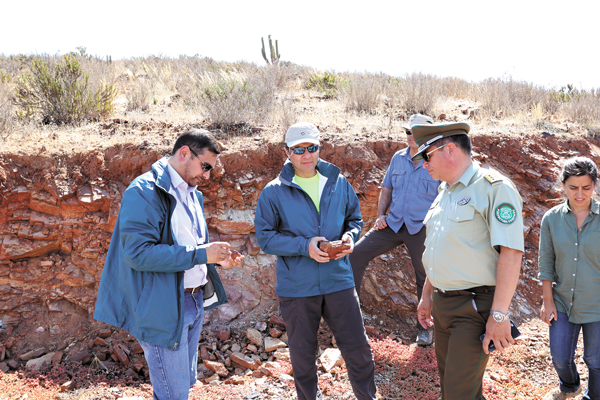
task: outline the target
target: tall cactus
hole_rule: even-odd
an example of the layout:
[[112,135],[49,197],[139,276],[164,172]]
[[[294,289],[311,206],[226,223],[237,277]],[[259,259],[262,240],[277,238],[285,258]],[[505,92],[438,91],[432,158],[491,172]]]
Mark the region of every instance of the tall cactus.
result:
[[280,59],[280,55],[278,49],[278,42],[279,41],[275,40],[275,47],[274,47],[272,42],[271,35],[268,35],[269,46],[270,54],[270,60],[268,59],[266,54],[265,47],[264,38],[261,37],[262,47],[261,52],[262,50],[262,55],[265,60],[267,64],[276,65],[278,65]]

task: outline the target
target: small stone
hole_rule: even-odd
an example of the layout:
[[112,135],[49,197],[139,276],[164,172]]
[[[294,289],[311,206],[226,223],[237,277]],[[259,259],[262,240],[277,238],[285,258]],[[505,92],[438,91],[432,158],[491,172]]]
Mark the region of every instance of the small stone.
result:
[[330,348],[325,350],[319,358],[321,365],[325,371],[325,372],[329,373],[334,367],[343,365],[344,361],[341,355],[341,351],[338,349]]
[[231,356],[231,360],[232,362],[237,364],[242,367],[245,368],[253,370],[257,370],[260,366],[261,364],[260,360],[257,360],[249,357],[241,353],[233,353]]
[[205,346],[201,346],[200,349],[200,356],[202,360],[208,360],[210,357],[210,355],[208,351]]
[[40,357],[42,355],[46,354],[47,350],[43,348],[38,348],[40,349],[33,350],[19,356],[19,358],[23,361],[27,361],[36,358]]
[[215,372],[220,376],[224,377],[228,376],[229,372],[226,367],[222,363],[205,360],[203,360],[203,364],[209,369]]
[[257,330],[250,328],[246,331],[246,335],[249,340],[257,346],[262,346],[263,340],[261,333]]
[[67,381],[61,385],[59,391],[62,392],[70,391],[75,389],[76,387],[76,383],[73,381]]
[[209,384],[214,381],[219,381],[220,379],[218,374],[215,374],[210,377],[207,378],[203,381],[207,384]]
[[277,350],[278,348],[287,347],[286,343],[276,338],[268,337],[264,339],[264,345],[266,353],[267,352],[271,352]]
[[278,338],[282,335],[283,332],[278,329],[274,327],[273,327],[269,329],[269,333],[271,337]]
[[107,341],[106,341],[102,338],[101,337],[97,337],[93,342],[94,345],[104,346],[108,346],[109,345]]
[[294,379],[293,377],[287,374],[283,374],[283,373],[278,375],[278,379],[282,382],[284,382],[293,381]]
[[75,362],[80,362],[83,364],[89,363],[91,360],[91,356],[88,350],[84,350],[72,357],[70,357],[70,361]]
[[60,364],[62,359],[63,353],[64,352],[56,351],[58,352],[54,352],[54,354],[51,360],[52,367]]
[[247,350],[252,352],[256,354],[258,352],[258,348],[254,345],[253,344],[249,344],[246,348]]
[[257,322],[255,326],[255,329],[261,332],[266,331],[264,330],[268,327],[267,326],[266,322],[262,321],[258,322]]
[[277,325],[281,327],[285,328],[285,323],[282,317],[276,316],[277,315],[272,315],[269,320],[269,322],[273,325]]
[[217,336],[218,339],[222,341],[229,340],[231,335],[231,332],[229,331],[219,331],[216,336]]
[[[11,337],[7,339],[5,343],[5,347],[8,349],[10,349],[13,345],[15,343],[16,339],[15,337]],[[11,327],[8,328],[12,328],[12,325]]]
[[110,329],[100,329],[98,333],[98,336],[102,338],[106,338],[110,337],[112,333]]

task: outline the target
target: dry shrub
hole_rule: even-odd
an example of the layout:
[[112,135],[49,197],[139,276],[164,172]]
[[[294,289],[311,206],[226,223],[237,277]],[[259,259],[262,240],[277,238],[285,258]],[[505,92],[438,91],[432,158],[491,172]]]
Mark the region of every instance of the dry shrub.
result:
[[383,90],[383,86],[386,78],[384,75],[375,75],[366,73],[360,74],[355,73],[349,76],[346,84],[341,88],[342,100],[345,104],[346,111],[353,111],[359,113],[363,113],[374,114],[381,100],[381,95]]
[[142,111],[146,111],[149,107],[154,95],[153,81],[143,78],[138,78],[133,80],[133,84],[130,84],[131,88],[124,93],[127,100],[126,110],[129,111],[137,110]]
[[187,71],[187,76],[179,82],[178,87],[183,101],[189,108],[201,111],[210,122],[213,128],[229,131],[245,131],[256,123],[269,123],[275,99],[275,82],[272,75],[263,69],[255,70],[253,74],[248,75],[243,71],[234,68],[228,71],[223,70],[211,71],[204,70],[196,71]]
[[278,106],[279,114],[277,120],[283,127],[285,131],[292,125],[297,122],[299,122],[298,119],[299,111],[292,96],[285,96],[279,101]]
[[568,119],[573,122],[588,125],[596,125],[600,123],[600,90],[590,90],[592,91],[582,93],[576,98],[562,104],[561,113]]
[[534,106],[538,103],[545,104],[548,98],[547,90],[543,88],[527,82],[515,81],[511,77],[499,79],[487,79],[475,85],[474,96],[474,100],[481,104],[482,114],[488,117],[511,117],[520,113],[527,113]]
[[385,93],[388,101],[410,114],[420,113],[428,115],[432,114],[435,106],[442,94],[441,89],[440,79],[434,76],[420,73],[414,73],[401,78],[389,78],[385,87]]
[[15,116],[14,111],[9,92],[10,88],[8,84],[0,82],[0,139],[5,140],[11,133],[15,126]]

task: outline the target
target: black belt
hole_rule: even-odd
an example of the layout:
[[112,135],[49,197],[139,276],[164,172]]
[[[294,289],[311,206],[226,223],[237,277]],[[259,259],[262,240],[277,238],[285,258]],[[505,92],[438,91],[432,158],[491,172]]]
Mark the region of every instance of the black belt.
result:
[[205,287],[205,285],[204,285],[193,288],[186,288],[184,291],[185,293],[189,293],[193,294],[197,292]]
[[439,288],[434,288],[434,291],[439,293],[444,296],[450,296],[469,295],[473,295],[477,293],[493,293],[495,290],[495,286],[480,286],[472,288],[461,290],[446,290]]

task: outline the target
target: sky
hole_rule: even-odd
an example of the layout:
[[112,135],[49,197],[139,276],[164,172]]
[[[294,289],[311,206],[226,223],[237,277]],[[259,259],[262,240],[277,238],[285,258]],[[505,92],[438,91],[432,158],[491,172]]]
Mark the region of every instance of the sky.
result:
[[159,2],[123,0],[84,1],[58,0],[29,0],[3,4],[0,28],[0,54],[62,54],[83,46],[91,54],[114,59],[158,55],[173,57],[199,55],[222,61],[245,61],[264,64],[261,53],[261,37],[269,35],[278,40],[281,59],[325,71],[380,72],[396,76],[417,72],[445,77],[452,76],[475,82],[488,78],[508,77],[550,87],[560,87],[570,83],[585,89],[600,88],[600,23],[600,0],[495,1],[387,0],[349,1],[305,0],[300,2],[284,1],[172,0]]

